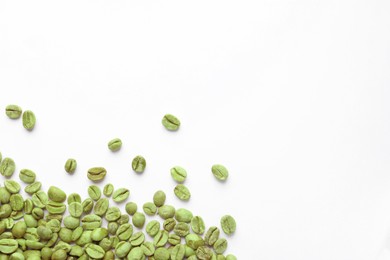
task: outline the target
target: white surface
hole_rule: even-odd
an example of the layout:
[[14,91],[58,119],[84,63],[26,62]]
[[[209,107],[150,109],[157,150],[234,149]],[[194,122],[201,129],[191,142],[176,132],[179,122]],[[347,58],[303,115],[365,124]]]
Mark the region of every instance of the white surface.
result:
[[[132,200],[140,204],[151,200],[154,190],[161,189],[167,191],[169,204],[190,209],[196,214],[204,216],[207,226],[218,225],[221,216],[228,213],[237,219],[237,233],[230,238],[228,251],[236,254],[239,259],[296,260],[328,259],[345,260],[390,259],[386,242],[390,227],[390,101],[390,33],[390,1],[273,1],[0,1],[0,104],[2,109],[11,102],[35,112],[38,120],[35,130],[29,134],[20,123],[0,115],[0,143],[2,155],[15,158],[18,170],[25,167],[35,170],[46,189],[50,184],[63,187],[68,193],[76,191],[86,197],[86,171],[89,167],[102,165],[108,169],[107,182],[130,188]],[[191,201],[184,204],[174,197],[172,190],[174,185],[168,170],[175,165],[182,165],[190,173],[186,182],[192,193]],[[176,114],[182,120],[182,128],[176,133],[166,132],[161,125],[161,118],[166,112]],[[229,180],[224,184],[217,182],[209,171],[213,163],[224,163],[230,170]],[[131,159],[138,154],[145,155],[148,164],[145,174],[137,175],[131,171]],[[62,170],[67,157],[76,157],[80,166],[71,178]],[[124,143],[122,151],[114,154],[107,149],[107,142],[113,137],[121,137]]]

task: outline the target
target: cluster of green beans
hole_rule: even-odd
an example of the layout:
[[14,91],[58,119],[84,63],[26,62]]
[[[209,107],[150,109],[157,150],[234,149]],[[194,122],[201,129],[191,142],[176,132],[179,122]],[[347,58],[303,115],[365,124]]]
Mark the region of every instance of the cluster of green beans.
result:
[[[88,190],[88,198],[82,199],[78,193],[66,194],[60,187],[51,186],[47,191],[43,191],[41,182],[37,181],[35,172],[29,169],[20,169],[18,182],[12,179],[16,168],[15,163],[11,158],[3,158],[0,152],[0,172],[6,179],[0,189],[0,260],[47,259],[59,260],[84,259],[119,259],[140,260],[144,259],[167,260],[195,259],[206,260],[233,260],[237,258],[233,255],[224,255],[228,244],[227,240],[220,236],[221,230],[213,225],[207,229],[201,216],[194,216],[191,211],[166,204],[166,194],[163,190],[156,191],[152,199],[142,205],[141,210],[135,202],[127,202],[130,195],[129,189],[122,187],[115,189],[113,184],[106,184],[102,191],[98,185],[89,185]],[[187,176],[185,169],[178,166],[171,169],[172,178],[179,182],[174,191],[177,197],[183,200],[188,200],[190,196],[188,189],[182,184]],[[227,235],[233,234],[237,228],[233,216],[225,215],[220,220],[221,229]],[[94,182],[102,181],[107,172],[102,166],[88,169],[87,177]],[[135,172],[143,172],[147,163],[142,156],[137,156],[133,161],[132,167]],[[173,131],[178,129],[181,121],[166,115],[163,119],[163,123],[168,125],[167,129]],[[212,172],[220,180],[226,180],[227,170],[221,165],[213,165]],[[5,111],[9,117],[15,119],[21,116],[14,105],[9,105]],[[65,170],[69,173],[74,173],[77,165],[76,160],[70,158],[65,165]],[[117,138],[108,143],[109,150],[118,151],[123,143]],[[154,219],[147,222],[147,217],[159,216],[161,221]],[[120,203],[125,203],[125,213],[118,207]],[[22,185],[27,196],[21,194]],[[110,206],[110,199],[115,203]]]

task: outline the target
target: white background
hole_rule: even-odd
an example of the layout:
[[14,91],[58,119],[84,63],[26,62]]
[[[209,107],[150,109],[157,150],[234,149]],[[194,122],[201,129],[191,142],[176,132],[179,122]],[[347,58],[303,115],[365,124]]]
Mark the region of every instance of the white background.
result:
[[[167,204],[191,209],[194,214],[204,216],[207,226],[218,225],[221,215],[232,214],[237,220],[237,232],[229,240],[228,252],[233,253],[240,259],[295,260],[312,259],[352,260],[389,259],[387,238],[390,232],[390,33],[390,0],[334,1],[77,1],[0,1],[0,109],[12,103],[34,111],[37,117],[36,129],[30,133],[23,128],[21,120],[14,121],[0,115],[0,147],[3,157],[8,156],[16,160],[17,172],[22,168],[34,169],[46,189],[51,185],[59,185],[68,193],[77,192],[85,197],[87,184],[86,170],[94,166],[104,166],[109,171],[104,183],[111,182],[117,187],[128,187],[131,191],[130,199],[140,204],[151,200],[154,191],[161,188],[168,193]],[[174,183],[168,170],[175,165],[181,165],[189,171],[186,183],[193,194],[189,203],[180,202],[173,194]],[[166,113],[176,114],[181,120],[183,127],[176,133],[167,132],[161,125],[161,118]],[[225,164],[230,171],[229,180],[223,184],[216,181],[209,170],[213,163]],[[140,153],[147,159],[147,170],[140,176],[131,171],[131,159]],[[79,167],[72,177],[64,172],[63,165],[68,157],[77,158]],[[106,144],[113,137],[123,138],[123,150],[111,154]]]

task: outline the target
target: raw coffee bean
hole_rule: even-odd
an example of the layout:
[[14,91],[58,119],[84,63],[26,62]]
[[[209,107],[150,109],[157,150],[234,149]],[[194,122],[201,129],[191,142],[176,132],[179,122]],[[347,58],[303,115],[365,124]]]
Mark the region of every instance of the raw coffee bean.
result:
[[69,204],[73,202],[77,202],[81,203],[81,198],[79,194],[75,193],[71,193],[68,197],[67,202]]
[[7,116],[11,119],[16,119],[20,118],[20,117],[22,113],[22,108],[20,106],[16,105],[8,105],[5,110]]
[[46,207],[47,211],[51,214],[62,214],[64,213],[66,209],[66,205],[64,203],[52,201],[48,200],[50,201],[46,204]]
[[180,222],[176,224],[174,228],[174,233],[179,236],[182,237],[184,237],[189,234],[189,229],[190,231],[189,225],[183,222]]
[[76,218],[80,217],[82,215],[83,211],[83,207],[81,203],[77,202],[73,202],[71,203],[70,203],[68,207],[68,212],[69,210],[70,215]]
[[160,230],[154,237],[153,243],[155,247],[163,247],[167,243],[169,235],[167,231],[164,230]]
[[220,233],[219,229],[217,227],[213,226],[209,228],[205,235],[205,237],[204,239],[206,244],[210,246],[214,246],[212,245],[218,240]]
[[0,252],[4,254],[10,254],[16,251],[18,247],[18,242],[16,240],[12,239],[0,239]]
[[69,215],[65,217],[63,221],[65,227],[69,229],[73,230],[80,226],[80,222],[79,218],[73,217]]
[[135,233],[130,237],[129,241],[132,246],[139,246],[144,242],[145,238],[145,237],[142,231],[140,231]]
[[132,162],[132,169],[137,173],[143,173],[146,167],[146,162],[145,158],[139,155],[135,157]]
[[146,226],[146,230],[147,234],[148,234],[152,237],[153,237],[157,234],[160,229],[160,223],[158,221],[154,220],[150,221]]
[[227,248],[228,243],[226,239],[224,238],[219,238],[214,244],[213,246],[214,250],[217,254],[221,254],[224,253]]
[[140,212],[136,212],[133,216],[132,218],[132,222],[134,226],[138,228],[142,228],[145,222],[145,216],[144,214]]
[[172,260],[180,260],[184,259],[185,253],[185,245],[181,244],[179,244],[175,246],[174,247],[172,250],[170,255]]
[[203,234],[205,230],[205,225],[203,220],[200,216],[196,216],[192,218],[191,223],[191,227],[194,233],[199,234]]
[[[83,211],[83,212],[87,214],[91,212],[93,208],[94,204],[93,200],[90,198],[85,199],[82,203]],[[72,204],[71,202],[69,205]]]
[[176,210],[175,217],[177,221],[181,222],[190,223],[191,219],[192,219],[193,215],[189,210],[183,208],[179,208],[181,209]]
[[16,182],[12,180],[5,180],[4,183],[5,188],[12,194],[18,193],[20,190],[20,185]]
[[155,193],[153,197],[153,200],[154,204],[158,207],[160,207],[164,205],[166,198],[166,194],[162,191],[160,190],[156,192]]
[[11,177],[13,174],[15,170],[15,163],[13,159],[7,157],[3,159],[0,164],[0,174],[6,177]]
[[55,202],[57,202],[61,203],[65,201],[67,196],[65,192],[59,188],[54,186],[50,186],[49,190],[48,191],[48,195],[49,199]]
[[105,228],[96,228],[98,229],[94,229],[91,234],[91,239],[94,241],[100,241],[104,238],[108,236],[108,230]]
[[85,230],[93,230],[93,229],[101,227],[102,221],[101,217],[95,214],[90,214],[84,216],[81,221],[82,222],[82,226],[84,229]]
[[101,191],[99,187],[95,185],[92,185],[88,187],[88,194],[91,199],[95,201],[98,201],[96,200],[100,199],[101,195]]
[[121,216],[121,212],[119,208],[117,207],[110,207],[105,214],[105,218],[108,222],[117,221]]
[[169,260],[170,256],[169,250],[167,248],[163,247],[160,247],[155,250],[154,256],[156,260]]
[[179,129],[180,125],[180,120],[176,117],[170,114],[165,114],[162,120],[162,123],[165,128],[170,131],[177,131]]
[[126,241],[122,241],[118,243],[115,248],[115,253],[117,257],[122,258],[126,257],[132,247],[130,243]]
[[230,215],[226,215],[222,217],[220,222],[221,224],[222,230],[223,230],[225,234],[229,235],[235,232],[236,228],[236,223],[235,219],[231,216]]
[[106,184],[103,189],[103,193],[106,197],[110,197],[112,194],[114,190],[114,188],[113,184]]
[[225,181],[228,177],[228,171],[225,166],[218,164],[216,164],[212,166],[212,172],[215,177],[216,178],[221,181]]
[[187,176],[187,173],[185,169],[179,166],[174,166],[176,167],[171,168],[170,172],[172,177],[176,182],[180,183],[184,182]]
[[131,249],[127,257],[127,259],[142,260],[146,259],[145,258],[143,251],[140,247],[135,247]]
[[225,260],[237,260],[236,256],[235,256],[231,254],[230,254],[226,256]]
[[121,225],[127,223],[129,223],[130,218],[128,214],[122,214],[118,220],[117,221],[118,224]]
[[188,189],[185,185],[181,184],[178,184],[174,189],[174,194],[177,195],[175,196],[181,200],[186,201],[188,201],[190,199],[191,195],[190,191]]
[[113,192],[113,200],[118,203],[125,201],[129,196],[130,195],[130,191],[128,189],[124,188],[119,188]]
[[72,174],[74,173],[77,167],[77,161],[75,159],[71,158],[69,158],[66,162],[64,168],[67,173]]
[[31,111],[29,110],[27,110],[23,112],[22,118],[22,122],[25,129],[31,131],[34,127],[36,123],[36,119],[35,114]]
[[100,198],[96,203],[94,207],[94,213],[99,216],[104,216],[107,211],[109,206],[109,202],[107,198]]
[[166,219],[174,217],[175,213],[175,208],[173,206],[169,205],[163,205],[158,209],[158,213],[159,215],[162,219]]
[[134,215],[137,211],[137,204],[133,202],[128,202],[125,207],[126,212],[130,215]]
[[25,183],[30,184],[34,182],[36,177],[36,174],[32,171],[28,169],[22,169],[19,174],[19,179]]
[[165,220],[164,219],[163,225],[163,229],[169,232],[173,230],[176,224],[176,220],[173,218],[169,218]]
[[114,151],[118,151],[121,147],[122,145],[122,141],[118,138],[116,138],[109,141],[108,146],[109,149],[114,152]]
[[106,169],[103,167],[94,167],[89,169],[87,175],[88,179],[89,179],[94,182],[99,182],[103,180],[107,173]]
[[153,255],[155,251],[155,248],[152,242],[148,241],[144,242],[141,246],[142,251],[143,249],[144,255],[149,257]]
[[86,248],[85,250],[88,256],[94,259],[102,259],[104,257],[105,253],[105,251],[100,246],[93,244],[89,244]]
[[127,223],[128,224],[123,224],[119,226],[118,230],[116,231],[116,235],[120,240],[125,241],[123,240],[128,240],[131,236],[133,232],[133,228],[131,224]]
[[172,245],[176,245],[181,243],[181,237],[175,234],[170,234],[168,239],[168,243],[170,243]]
[[146,202],[143,206],[143,211],[144,211],[146,215],[150,216],[154,216],[156,214],[157,210],[157,208],[155,204],[151,202]]
[[24,190],[25,192],[31,195],[35,193],[40,190],[42,185],[41,182],[34,182],[34,183],[27,185]]
[[201,260],[207,260],[211,259],[213,255],[213,251],[209,248],[206,246],[200,246],[196,251],[196,256]]

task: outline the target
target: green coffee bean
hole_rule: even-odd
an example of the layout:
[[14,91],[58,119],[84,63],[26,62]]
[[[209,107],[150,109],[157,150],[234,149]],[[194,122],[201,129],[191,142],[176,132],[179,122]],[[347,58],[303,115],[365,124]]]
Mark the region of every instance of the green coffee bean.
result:
[[107,211],[109,206],[109,202],[107,198],[100,198],[96,203],[94,207],[94,213],[99,216],[104,216]]
[[121,217],[121,213],[119,208],[117,207],[110,207],[105,214],[105,219],[109,222],[116,221]]
[[227,255],[225,259],[228,260],[237,260],[236,256],[235,256],[231,254]]
[[117,257],[122,258],[126,257],[132,247],[130,243],[126,241],[121,241],[116,245],[115,249],[115,253]]
[[218,164],[216,164],[212,166],[212,172],[215,177],[216,178],[221,181],[225,181],[228,177],[228,171],[225,166]]
[[144,255],[150,257],[154,254],[155,250],[155,248],[153,244],[154,243],[152,243],[148,241],[144,242],[141,246],[142,251],[143,250]]
[[162,120],[162,123],[165,128],[170,131],[177,131],[179,129],[180,125],[180,120],[176,117],[170,114],[165,114]]
[[95,185],[92,185],[88,187],[88,194],[92,200],[97,201],[99,198],[100,200],[101,195],[101,191],[99,187]]
[[0,187],[0,202],[3,204],[5,204],[9,202],[11,194],[10,193],[5,187]]
[[33,183],[32,183],[26,186],[24,190],[27,193],[31,195],[35,193],[41,189],[41,184],[42,186],[41,182],[35,182]]
[[155,204],[151,202],[148,202],[143,205],[143,209],[146,215],[151,216],[155,215],[157,211],[157,208]]
[[172,250],[170,255],[172,260],[180,260],[184,259],[185,253],[185,245],[179,244],[175,246],[174,247]]
[[128,214],[122,214],[118,220],[117,221],[118,224],[121,225],[127,223],[129,223],[130,218]]
[[177,235],[181,237],[184,237],[189,234],[189,228],[188,224],[187,224],[183,222],[180,222],[176,224],[174,228],[174,233]]
[[146,167],[146,162],[145,158],[139,155],[135,157],[132,162],[132,169],[137,173],[143,173]]
[[175,217],[177,221],[181,222],[190,223],[191,219],[192,219],[193,215],[189,210],[183,208],[179,208],[181,209],[176,210]]
[[15,163],[13,159],[7,157],[3,159],[0,164],[0,174],[6,177],[11,177],[13,174],[15,170]]
[[104,186],[103,193],[106,197],[110,197],[112,194],[114,190],[114,186],[111,184],[107,184]]
[[73,245],[75,246],[72,246],[70,251],[69,254],[70,256],[79,257],[83,254],[83,248],[77,245]]
[[153,200],[154,204],[158,207],[160,207],[164,205],[166,198],[166,194],[162,191],[160,190],[156,192],[155,193],[153,197]]
[[145,222],[145,216],[144,214],[140,212],[136,212],[133,216],[132,218],[132,222],[135,227],[142,228]]
[[110,141],[109,140],[108,147],[109,149],[114,152],[119,150],[120,149],[122,145],[122,141],[118,138],[115,138]]
[[16,105],[8,105],[5,110],[7,116],[11,119],[16,119],[20,118],[20,117],[22,113],[22,108],[20,106]]
[[115,222],[109,222],[107,226],[107,228],[109,232],[111,235],[115,235],[119,227],[119,224]]
[[89,169],[87,175],[88,179],[89,179],[94,182],[99,182],[103,180],[107,173],[106,169],[103,167],[94,167]]
[[53,235],[53,233],[51,229],[47,227],[43,226],[38,226],[37,230],[38,236],[39,234],[40,239],[45,240],[45,241],[51,239]]
[[28,169],[22,169],[19,174],[19,179],[25,183],[30,184],[34,182],[36,177],[36,174],[32,171]]
[[75,193],[71,193],[68,197],[67,201],[68,205],[73,202],[77,202],[81,203],[81,198],[79,194]]
[[160,229],[160,223],[158,221],[154,220],[150,221],[146,226],[146,230],[147,234],[148,234],[152,237],[153,237],[157,234]]
[[185,169],[179,166],[174,166],[176,167],[171,168],[170,172],[172,177],[176,182],[180,183],[184,182],[187,176],[187,173]]
[[71,216],[66,216],[63,221],[65,227],[69,229],[73,230],[80,226],[80,222],[79,218],[78,218]]
[[120,188],[116,190],[115,190],[113,194],[113,200],[118,203],[125,201],[129,196],[130,195],[130,191],[128,189],[124,188]]
[[16,182],[12,180],[5,180],[4,183],[5,188],[12,194],[18,193],[20,190],[20,185]]
[[23,112],[22,121],[24,128],[30,131],[33,129],[36,123],[36,119],[35,115],[32,111],[28,110],[27,110]]
[[205,243],[210,246],[214,246],[212,245],[218,240],[220,233],[219,229],[217,227],[213,226],[209,228],[205,235]]
[[18,221],[12,228],[12,233],[15,238],[22,238],[26,232],[27,228],[25,221]]
[[196,251],[196,256],[201,260],[206,260],[211,259],[213,255],[213,251],[209,248],[206,246],[200,246]]
[[108,230],[105,228],[96,228],[98,229],[94,229],[91,234],[91,239],[94,241],[100,241],[104,238],[108,236]]
[[101,246],[106,252],[112,249],[112,241],[107,237],[109,236],[105,237],[101,240],[99,242],[99,246]]
[[194,233],[199,234],[203,234],[205,230],[205,225],[203,220],[200,216],[196,216],[192,218],[191,223],[191,227]]
[[127,259],[142,260],[146,259],[145,258],[143,251],[140,247],[135,247],[131,249],[127,257]]
[[188,201],[190,199],[191,195],[190,191],[188,189],[185,185],[181,184],[179,184],[174,188],[174,192],[177,198],[181,199],[179,200]]
[[164,247],[160,247],[155,250],[154,256],[156,260],[169,260],[170,256],[168,249]]
[[47,211],[51,214],[62,214],[64,213],[66,209],[66,205],[63,203],[53,201],[49,201],[46,205],[46,207]]
[[167,243],[169,235],[167,231],[163,230],[160,230],[154,237],[154,238],[153,242],[156,247],[163,247]]
[[194,250],[198,249],[200,246],[204,246],[205,245],[205,241],[198,235],[194,234],[189,234],[185,237],[186,245],[189,247]]
[[82,203],[83,211],[83,212],[87,214],[91,212],[93,208],[94,204],[93,200],[90,198],[85,199]]
[[12,254],[9,258],[11,260],[23,260],[25,259],[24,255],[20,252],[16,252]]
[[224,253],[227,248],[227,240],[224,238],[219,238],[214,244],[213,246],[214,250],[217,254],[221,254]]
[[59,231],[61,227],[61,224],[59,220],[55,219],[51,219],[53,220],[48,221],[46,225],[47,228],[52,229],[50,230],[54,233],[60,232]]
[[83,211],[83,207],[81,203],[77,202],[73,202],[69,204],[68,210],[71,216],[75,217],[76,218],[80,217],[82,215]]
[[71,158],[69,158],[66,162],[64,168],[67,173],[72,174],[74,173],[77,167],[77,161],[75,159]]
[[128,202],[125,207],[126,212],[130,215],[134,215],[137,211],[137,204],[133,202]]
[[131,224],[127,223],[128,224],[124,224],[120,225],[116,233],[116,235],[119,239],[123,241],[124,240],[128,240],[131,236],[133,232],[133,228]]
[[100,246],[93,244],[89,244],[86,248],[85,250],[88,256],[94,259],[102,259],[104,257],[105,253],[105,251]]
[[220,222],[221,224],[222,230],[223,230],[225,234],[229,235],[235,232],[236,228],[236,223],[235,219],[231,216],[230,215],[226,215],[222,217]]
[[46,193],[40,190],[33,194],[32,197],[33,204],[37,207],[41,208],[45,208],[48,201],[48,197]]
[[76,241],[80,238],[83,233],[83,227],[79,226],[80,227],[75,228],[72,233],[72,238],[71,236],[72,241]]
[[6,254],[10,254],[16,251],[18,247],[18,244],[16,240],[12,239],[0,239],[0,252]]
[[134,233],[130,238],[129,241],[132,246],[139,246],[144,242],[145,238],[145,237],[142,231]]
[[82,226],[84,229],[85,230],[93,230],[93,229],[101,227],[102,221],[101,217],[97,215],[93,214],[89,214],[84,216],[81,221],[82,222]]
[[12,194],[10,197],[10,203],[12,210],[17,211],[21,211],[23,208],[24,201],[22,196],[19,194]]
[[50,186],[48,191],[48,195],[49,199],[55,202],[57,202],[61,203],[65,201],[67,196],[65,192],[59,188],[54,186]]
[[163,219],[172,218],[175,214],[175,208],[173,206],[169,205],[163,205],[158,209],[158,213],[161,218]]
[[181,237],[175,234],[170,234],[168,238],[168,243],[169,243],[174,246],[181,243]]
[[165,220],[164,219],[163,225],[163,229],[169,232],[173,230],[176,224],[176,220],[173,218],[169,218]]
[[44,247],[43,249],[42,247],[41,253],[42,259],[45,260],[50,260],[52,256],[53,252],[53,250],[52,249],[48,247]]
[[90,243],[92,243],[91,235],[92,231],[90,230],[87,230],[83,231],[80,237],[76,240],[76,244],[80,246],[84,246]]

